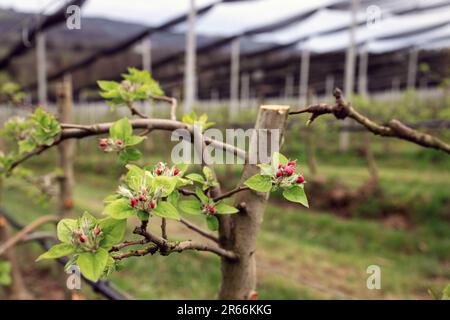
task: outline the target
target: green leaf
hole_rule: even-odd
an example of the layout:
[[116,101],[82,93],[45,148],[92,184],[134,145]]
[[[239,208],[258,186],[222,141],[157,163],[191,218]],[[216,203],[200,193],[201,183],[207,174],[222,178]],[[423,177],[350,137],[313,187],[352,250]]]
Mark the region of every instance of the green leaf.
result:
[[140,190],[141,187],[146,186],[143,184],[143,180],[146,175],[146,171],[137,166],[132,164],[129,164],[125,166],[128,170],[128,172],[126,176],[126,180],[127,184],[132,190],[136,191]]
[[256,174],[244,182],[245,185],[249,187],[249,188],[258,192],[268,192],[271,190],[272,186],[272,182],[271,177],[266,175]]
[[121,164],[125,164],[131,161],[135,161],[139,160],[142,156],[142,152],[135,148],[130,148],[128,147],[120,152],[119,155],[119,161]]
[[203,204],[204,204],[209,202],[209,198],[205,195],[201,188],[197,187],[196,188],[195,192],[197,196]]
[[100,246],[106,249],[110,249],[114,245],[121,242],[125,235],[127,223],[125,219],[121,220],[117,220],[112,218],[106,218],[99,221],[100,226],[104,235],[104,237],[101,242]]
[[442,300],[450,300],[450,284],[448,285],[444,288],[442,296]]
[[272,164],[275,168],[276,167],[280,164],[282,164],[287,165],[288,161],[289,161],[285,156],[280,153],[276,152],[275,151],[272,157]]
[[120,139],[124,141],[124,142],[128,140],[132,135],[132,127],[128,119],[129,118],[124,118],[117,121],[111,126],[110,130],[110,134],[111,138],[116,139]]
[[206,178],[206,180],[211,181],[215,180],[214,179],[213,173],[212,172],[210,168],[206,166],[204,166],[203,169],[203,173]]
[[309,205],[307,197],[302,186],[294,186],[292,187],[284,190],[283,192],[283,196],[288,200],[292,202],[300,203],[306,207],[309,207]]
[[184,212],[191,215],[201,215],[201,206],[202,206],[201,202],[197,199],[190,199],[188,200],[184,200],[179,202],[178,207]]
[[115,194],[111,195],[108,195],[103,201],[104,204],[106,205],[114,201],[119,199],[120,197],[119,195]]
[[173,205],[168,202],[159,202],[156,207],[156,208],[152,210],[152,214],[153,213],[157,216],[164,218],[176,220],[180,220],[180,216],[177,210]]
[[212,231],[217,231],[219,227],[219,222],[216,216],[211,215],[207,215],[206,220],[208,228]]
[[152,187],[152,191],[156,191],[157,189],[161,189],[162,191],[162,197],[166,197],[167,196],[174,191],[175,188],[177,183],[178,179],[177,177],[161,176],[157,176],[153,178]]
[[192,181],[197,182],[202,184],[206,182],[204,178],[199,174],[195,173],[191,173],[191,174],[186,175],[186,178],[192,180]]
[[177,179],[176,188],[178,188],[188,185],[192,185],[193,183],[194,182],[188,179],[181,178],[179,174],[178,176],[176,176]]
[[65,243],[62,243],[55,245],[52,247],[46,252],[39,256],[36,260],[36,261],[40,261],[46,259],[54,259],[70,255],[74,253],[75,249],[72,245]]
[[64,243],[70,243],[72,238],[73,229],[77,227],[78,223],[78,221],[74,219],[62,219],[57,225],[57,236],[60,241]]
[[144,140],[145,140],[145,137],[137,136],[131,136],[125,141],[125,145],[128,146],[132,146],[136,145],[140,143]]
[[119,83],[115,81],[97,81],[97,83],[100,88],[101,89],[105,91],[109,91],[117,89],[119,85]]
[[261,169],[260,174],[263,175],[273,176],[275,174],[276,170],[273,166],[266,164],[258,164],[258,167]]
[[215,205],[218,214],[233,214],[238,212],[240,211],[236,208],[232,206],[226,204],[222,202],[220,202]]
[[37,146],[31,139],[27,139],[29,140],[22,140],[18,142],[19,150],[19,154],[23,154],[28,153],[34,150]]
[[123,199],[116,200],[108,204],[104,209],[103,213],[106,215],[110,216],[112,218],[120,220],[122,219],[126,219],[132,216],[136,213],[136,210],[132,207],[131,206],[128,199],[122,198]]
[[10,285],[12,281],[11,276],[11,265],[9,262],[5,261],[0,261],[0,286],[8,286]]
[[173,205],[175,207],[177,207],[178,203],[178,201],[180,194],[177,190],[175,190],[167,197],[167,201]]
[[103,248],[99,248],[96,252],[85,252],[80,254],[77,260],[77,264],[80,269],[81,273],[88,279],[95,282],[100,278],[107,264],[108,259],[109,255],[107,251]]

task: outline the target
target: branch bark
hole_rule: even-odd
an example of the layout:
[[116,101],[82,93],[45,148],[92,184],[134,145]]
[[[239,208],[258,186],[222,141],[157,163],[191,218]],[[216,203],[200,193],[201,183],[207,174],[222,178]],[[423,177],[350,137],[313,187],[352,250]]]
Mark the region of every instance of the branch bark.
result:
[[135,229],[134,233],[138,234],[142,236],[149,242],[155,244],[158,248],[162,255],[168,255],[174,252],[180,252],[188,250],[202,251],[206,251],[214,253],[220,256],[228,259],[232,261],[236,260],[237,258],[236,254],[229,250],[224,249],[218,246],[205,243],[201,243],[189,240],[180,242],[173,242],[153,234],[140,227]]
[[338,119],[344,119],[348,117],[354,120],[376,135],[388,137],[393,137],[408,141],[424,147],[440,150],[450,154],[450,144],[445,142],[442,140],[429,134],[423,133],[409,127],[398,120],[394,119],[390,120],[387,125],[380,125],[360,113],[353,108],[351,104],[343,100],[342,93],[339,89],[335,89],[334,94],[336,101],[335,105],[321,104],[312,105],[289,113],[289,115],[293,115],[305,113],[310,113],[311,115],[308,124],[312,123],[317,117],[326,114],[332,114]]
[[[108,123],[102,123],[91,125],[61,124],[62,131],[51,146],[40,146],[33,151],[25,155],[11,164],[11,170],[27,160],[53,147],[58,145],[62,142],[69,139],[80,139],[92,136],[106,134],[109,132],[109,128],[113,125],[113,121]],[[171,131],[179,129],[184,129],[193,132],[193,128],[181,122],[172,120],[162,119],[137,119],[129,121],[134,129],[145,129]],[[242,159],[246,159],[246,152],[243,150],[231,145],[212,139],[205,137],[205,143],[212,146],[217,149],[221,149],[234,154]]]

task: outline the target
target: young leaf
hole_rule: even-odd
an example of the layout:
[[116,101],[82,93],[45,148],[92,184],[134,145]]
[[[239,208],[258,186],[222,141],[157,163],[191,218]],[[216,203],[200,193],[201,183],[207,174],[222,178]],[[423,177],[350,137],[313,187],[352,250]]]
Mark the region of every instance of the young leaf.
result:
[[12,281],[11,276],[11,265],[9,262],[5,261],[0,261],[0,286],[8,286],[10,285]]
[[187,175],[186,174],[186,178],[198,183],[202,184],[206,182],[204,178],[199,174],[196,173],[192,173]]
[[103,248],[99,248],[96,252],[85,252],[80,254],[77,260],[77,264],[81,272],[86,278],[95,282],[101,277],[106,266],[108,259],[109,255],[107,251]]
[[127,184],[132,190],[137,191],[143,186],[143,180],[145,176],[146,175],[144,170],[137,166],[132,164],[129,164],[125,166],[128,170],[128,172],[126,176],[126,180]]
[[217,231],[219,227],[219,222],[216,216],[210,215],[209,214],[206,218],[207,225],[210,230],[213,231]]
[[287,164],[289,160],[283,155],[281,153],[275,152],[274,153],[272,157],[272,164],[275,168],[276,167],[280,164],[284,164],[285,165]]
[[271,177],[266,175],[256,174],[248,179],[243,183],[251,189],[258,192],[268,192],[271,190],[272,186],[272,182]]
[[205,195],[201,188],[197,187],[196,188],[195,192],[197,196],[203,204],[208,203],[209,201],[208,197]]
[[131,161],[135,161],[139,160],[142,156],[142,152],[135,148],[126,148],[119,153],[119,161],[121,164],[125,164]]
[[117,88],[119,85],[119,83],[115,81],[97,81],[97,83],[100,88],[101,89],[105,91],[109,91],[117,89]]
[[123,199],[116,200],[108,204],[104,209],[103,213],[106,215],[110,216],[112,218],[120,220],[122,219],[126,219],[132,216],[136,213],[136,210],[132,207],[131,206],[128,199],[122,198]]
[[213,174],[210,168],[206,166],[204,166],[203,169],[203,173],[207,180],[209,181],[213,181],[214,179]]
[[201,202],[197,199],[190,199],[188,200],[184,200],[179,202],[178,207],[184,212],[191,215],[201,215]]
[[233,214],[238,212],[240,211],[236,208],[232,206],[226,204],[222,202],[220,202],[215,205],[218,214]]
[[122,118],[114,123],[111,127],[110,130],[110,134],[111,138],[116,139],[120,139],[124,141],[124,142],[128,140],[132,135],[132,127],[128,119],[129,118]]
[[180,196],[180,193],[176,190],[175,190],[167,197],[167,201],[175,207],[177,207],[178,203],[178,200]]
[[99,221],[100,226],[104,235],[104,237],[100,244],[102,248],[109,249],[114,245],[122,241],[124,237],[126,229],[127,223],[125,219],[121,220],[117,220],[112,218],[106,218]]
[[72,230],[76,227],[78,223],[77,220],[73,219],[62,219],[57,225],[57,236],[60,241],[64,243],[70,243],[70,242],[72,238]]
[[70,255],[75,252],[75,248],[71,245],[67,243],[62,243],[55,245],[52,247],[46,252],[39,256],[36,260],[36,261],[40,261],[46,259],[54,259]]
[[292,187],[283,191],[283,196],[288,200],[294,202],[299,203],[305,206],[305,207],[309,207],[309,205],[307,197],[302,186],[294,186]]
[[158,188],[162,189],[162,196],[165,197],[169,195],[169,194],[173,192],[176,186],[178,179],[177,177],[161,176],[158,176],[154,177],[153,182],[152,191],[156,191]]
[[137,136],[131,136],[125,141],[125,145],[128,146],[132,146],[136,145],[140,143],[144,140],[145,140],[145,137]]
[[276,170],[273,166],[266,164],[258,164],[258,168],[259,166],[261,170],[260,173],[261,175],[265,175],[272,176],[275,174]]
[[154,208],[152,212],[157,216],[164,218],[176,220],[180,220],[180,216],[177,210],[173,205],[168,202],[159,202],[155,209]]

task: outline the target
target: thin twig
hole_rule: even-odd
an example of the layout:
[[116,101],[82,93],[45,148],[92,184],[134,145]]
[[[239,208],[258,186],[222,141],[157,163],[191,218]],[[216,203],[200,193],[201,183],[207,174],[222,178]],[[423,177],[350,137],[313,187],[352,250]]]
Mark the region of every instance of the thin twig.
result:
[[152,99],[157,100],[163,101],[171,104],[170,116],[171,120],[177,121],[176,120],[176,112],[178,104],[177,99],[173,98],[174,97],[160,96],[151,96]]
[[341,90],[335,89],[334,94],[336,101],[336,105],[318,104],[314,105],[294,111],[290,112],[289,115],[293,115],[305,113],[310,113],[312,114],[308,122],[308,124],[312,123],[315,119],[321,115],[328,114],[332,114],[338,119],[351,118],[362,125],[374,134],[387,137],[393,137],[408,141],[424,147],[440,150],[450,154],[450,144],[445,142],[442,140],[429,134],[423,133],[413,129],[395,119],[390,120],[387,125],[380,125],[355,110],[350,103],[344,101],[343,99]]
[[217,243],[219,242],[219,239],[214,235],[202,229],[196,225],[191,222],[183,218],[179,221],[183,224],[188,228],[209,239]]
[[131,257],[144,256],[148,254],[152,254],[152,255],[158,251],[158,246],[154,244],[152,244],[147,247],[143,249],[135,250],[124,253],[117,255],[113,255],[113,258],[118,261],[119,261],[125,258]]
[[114,252],[119,251],[124,248],[127,247],[137,245],[142,245],[147,243],[149,242],[145,239],[143,239],[139,240],[125,241],[112,247],[112,248],[110,251],[110,252]]
[[236,188],[220,195],[220,196],[215,197],[213,200],[216,202],[226,198],[228,198],[232,196],[237,193],[244,191],[251,189],[250,188],[246,186],[240,186]]
[[181,242],[171,242],[169,241],[142,229],[139,227],[135,229],[134,233],[138,234],[146,238],[150,242],[154,243],[158,247],[161,254],[168,255],[174,252],[181,252],[187,250],[206,251],[214,253],[220,256],[228,259],[233,260],[237,259],[236,254],[234,252],[227,250],[215,245],[211,245],[206,243],[201,243],[195,242],[190,240]]
[[40,226],[47,223],[54,222],[58,222],[60,218],[59,218],[55,216],[42,216],[29,224],[20,231],[3,243],[0,247],[0,256],[5,253],[5,251],[12,247],[16,244],[22,240],[31,232]]
[[127,106],[131,112],[132,115],[136,115],[141,118],[145,119],[149,118],[146,115],[142,113],[133,106],[132,102],[127,102]]

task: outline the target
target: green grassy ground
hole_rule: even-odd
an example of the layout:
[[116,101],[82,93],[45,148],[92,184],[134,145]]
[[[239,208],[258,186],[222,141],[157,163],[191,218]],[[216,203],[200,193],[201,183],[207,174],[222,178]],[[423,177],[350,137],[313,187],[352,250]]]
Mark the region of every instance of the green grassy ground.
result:
[[[450,282],[450,225],[441,216],[424,218],[425,214],[442,211],[439,195],[448,198],[450,187],[450,172],[443,169],[444,164],[422,168],[419,175],[414,167],[404,166],[405,162],[414,165],[417,159],[405,160],[402,165],[393,161],[384,161],[380,166],[381,186],[388,198],[406,202],[419,199],[425,213],[405,228],[395,229],[381,219],[367,219],[363,216],[357,216],[351,219],[343,219],[329,213],[289,206],[281,208],[278,202],[269,205],[258,241],[258,253],[259,297],[271,299],[311,299],[344,298],[356,299],[387,298],[429,298],[427,291],[429,287],[440,289]],[[116,285],[136,298],[151,299],[168,298],[215,299],[220,279],[219,259],[212,255],[197,253],[182,253],[167,257],[155,256],[128,259],[124,270],[111,277]],[[78,170],[75,192],[76,213],[87,210],[98,215],[102,209],[102,199],[116,188],[115,172],[96,175]],[[5,184],[4,206],[24,223],[40,215],[53,212],[53,203],[47,208],[37,208],[33,200],[25,197],[19,184],[10,181]],[[319,166],[321,173],[336,179],[344,179],[350,186],[358,186],[368,178],[367,169],[358,161],[343,166],[338,159]],[[380,266],[382,271],[382,290],[368,290],[366,286],[366,267],[374,264]],[[169,223],[169,233],[181,239],[196,237],[190,231],[177,224]],[[30,258],[39,255],[39,250],[33,246],[29,254]],[[37,268],[48,268],[49,264],[36,265]],[[94,169],[83,163],[85,169]]]

